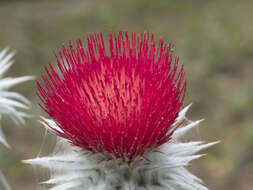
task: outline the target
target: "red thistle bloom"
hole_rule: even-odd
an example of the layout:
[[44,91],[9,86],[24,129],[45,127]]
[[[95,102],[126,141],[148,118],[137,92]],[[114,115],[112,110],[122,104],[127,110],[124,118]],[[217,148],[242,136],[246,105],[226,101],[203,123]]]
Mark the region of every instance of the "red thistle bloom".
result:
[[174,59],[172,54],[174,46],[164,43],[162,37],[157,45],[153,34],[143,33],[137,36],[133,31],[131,38],[126,31],[124,35],[121,31],[116,34],[109,33],[109,56],[106,50],[103,38],[102,33],[96,33],[87,35],[87,47],[85,50],[81,39],[77,39],[75,48],[69,41],[69,48],[62,47],[62,51],[59,51],[59,55],[55,55],[61,75],[57,73],[49,62],[50,71],[45,67],[48,76],[42,75],[44,87],[37,81],[38,94],[37,94],[41,100],[39,104],[56,122],[59,128],[57,129],[53,128],[57,135],[66,139],[71,143],[84,149],[93,152],[103,153],[110,156],[115,159],[122,159],[123,161],[130,162],[135,158],[144,154],[168,141],[176,127],[172,128],[182,105],[185,94],[186,84],[184,77],[183,65],[179,70],[178,65],[178,56]]

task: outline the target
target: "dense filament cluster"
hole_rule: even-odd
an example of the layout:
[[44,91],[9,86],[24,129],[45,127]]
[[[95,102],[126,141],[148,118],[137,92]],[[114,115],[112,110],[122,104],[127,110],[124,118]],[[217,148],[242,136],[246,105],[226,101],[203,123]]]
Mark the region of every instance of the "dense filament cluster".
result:
[[172,126],[176,119],[181,108],[185,94],[186,84],[184,77],[183,66],[179,68],[178,63],[178,57],[174,58],[172,54],[174,47],[170,44],[166,44],[161,37],[157,44],[153,34],[145,33],[138,35],[134,32],[129,36],[128,32],[109,33],[109,54],[107,53],[103,38],[102,33],[87,34],[87,48],[84,47],[81,39],[77,39],[75,48],[70,41],[68,49],[62,46],[62,50],[55,54],[58,67],[60,71],[58,74],[49,62],[50,69],[45,67],[47,75],[42,75],[43,83],[37,82],[38,95],[41,101],[40,106],[45,111],[53,118],[58,127],[53,129],[57,135],[66,139],[72,144],[94,153],[99,152],[109,156],[115,159],[121,159],[126,162],[130,162],[138,156],[142,156],[146,153],[154,149],[168,141],[177,126]]

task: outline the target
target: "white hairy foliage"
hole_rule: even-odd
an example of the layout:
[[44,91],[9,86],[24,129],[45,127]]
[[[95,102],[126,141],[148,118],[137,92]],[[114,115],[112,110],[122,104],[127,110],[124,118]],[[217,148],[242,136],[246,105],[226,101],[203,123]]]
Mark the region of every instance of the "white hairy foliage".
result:
[[5,179],[4,175],[0,172],[0,189],[3,190],[11,190],[11,189],[6,180]]
[[[24,161],[34,165],[39,165],[50,169],[51,173],[51,178],[43,183],[51,185],[49,189],[52,190],[208,190],[202,183],[201,179],[200,179],[189,172],[186,167],[189,162],[202,156],[202,154],[196,154],[196,153],[217,143],[217,142],[205,144],[201,141],[191,142],[180,142],[180,138],[188,131],[192,128],[198,125],[201,120],[193,122],[188,121],[188,124],[176,130],[171,140],[157,149],[133,161],[130,166],[119,160],[112,160],[101,154],[94,154],[92,155],[88,152],[72,146],[66,141],[62,139],[58,140],[54,153],[50,156],[46,157],[40,157]],[[185,115],[190,106],[186,106],[179,114],[174,126],[178,123],[185,119]],[[46,126],[45,122],[53,128],[57,128],[57,126],[53,120],[44,119],[44,124]]]
[[[32,77],[25,76],[21,77],[11,78],[13,77],[7,77],[3,78],[3,77],[5,73],[10,67],[13,63],[12,59],[14,54],[12,53],[8,53],[7,49],[5,49],[0,52],[0,121],[2,117],[2,115],[6,115],[10,117],[15,123],[24,123],[24,118],[26,114],[19,110],[28,109],[27,104],[28,106],[29,102],[25,97],[16,92],[12,92],[8,91],[8,89],[15,85],[19,84],[28,80],[32,79]],[[11,189],[4,177],[4,176],[0,171],[0,190],[11,190]],[[6,140],[5,136],[0,125],[0,144],[4,144],[5,146],[10,147]]]
[[[0,52],[0,121],[2,116],[2,115],[6,115],[10,117],[15,123],[24,123],[24,116],[28,116],[21,110],[29,108],[26,106],[30,103],[29,102],[25,97],[20,94],[16,92],[11,92],[7,90],[15,85],[16,85],[26,81],[32,79],[32,77],[26,76],[12,78],[14,77],[7,77],[3,78],[4,75],[13,63],[12,59],[14,54],[12,53],[8,53],[8,51],[9,50],[5,49]],[[0,125],[0,142],[8,147],[9,146],[4,135]]]

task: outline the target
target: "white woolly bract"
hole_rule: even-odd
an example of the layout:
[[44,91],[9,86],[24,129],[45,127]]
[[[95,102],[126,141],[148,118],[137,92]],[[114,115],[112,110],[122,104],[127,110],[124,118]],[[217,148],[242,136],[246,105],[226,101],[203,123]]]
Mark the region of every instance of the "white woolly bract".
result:
[[[16,92],[12,92],[8,91],[9,88],[15,85],[19,84],[28,80],[29,80],[33,78],[28,76],[18,77],[14,78],[10,77],[3,78],[3,76],[8,69],[9,69],[13,62],[12,59],[14,54],[12,53],[7,53],[7,49],[5,49],[0,52],[0,121],[2,116],[2,115],[6,115],[10,117],[15,123],[24,123],[24,117],[27,115],[22,111],[20,111],[20,110],[29,108],[26,105],[30,103],[29,102],[25,97]],[[0,127],[0,143],[2,143],[7,146],[8,146],[8,144],[2,131]]]
[[[118,160],[118,162],[98,153],[93,155],[88,152],[72,146],[69,143],[62,139],[58,140],[55,151],[52,156],[44,157],[40,157],[24,161],[27,163],[38,165],[49,168],[51,172],[51,178],[43,183],[47,184],[51,184],[51,190],[136,190],[209,190],[203,185],[201,180],[189,172],[186,168],[189,162],[202,156],[201,154],[195,154],[198,152],[215,144],[217,142],[205,144],[199,141],[195,142],[180,142],[180,138],[189,130],[200,122],[201,121],[190,122],[185,126],[177,129],[172,137],[172,140],[140,158],[136,158],[131,164],[130,166]],[[185,117],[186,112],[189,108],[188,106],[180,112],[175,124],[181,122]],[[44,119],[44,121],[53,128],[58,126],[51,120]]]
[[0,189],[3,190],[11,190],[11,189],[4,176],[0,171]]

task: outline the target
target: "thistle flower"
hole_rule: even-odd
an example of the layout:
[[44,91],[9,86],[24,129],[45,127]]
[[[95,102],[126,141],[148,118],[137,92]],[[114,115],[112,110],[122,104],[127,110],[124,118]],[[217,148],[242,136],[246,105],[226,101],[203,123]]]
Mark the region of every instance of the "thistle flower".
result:
[[[24,109],[28,109],[27,104],[29,104],[29,102],[25,97],[20,94],[16,92],[11,92],[7,90],[10,88],[16,85],[21,83],[32,79],[32,77],[28,76],[18,77],[14,78],[10,77],[2,78],[5,72],[9,69],[12,64],[13,63],[12,58],[14,54],[12,53],[7,53],[7,49],[5,49],[0,52],[0,121],[2,116],[2,115],[6,115],[10,117],[15,123],[24,123],[24,117],[28,115],[21,110]],[[0,143],[7,145],[5,146],[9,146],[7,142],[1,129],[0,127]]]
[[83,45],[81,39],[77,39],[75,48],[69,41],[69,49],[62,45],[62,49],[56,57],[57,64],[61,74],[57,73],[49,62],[50,70],[45,66],[47,76],[42,74],[43,84],[37,82],[37,94],[41,101],[40,106],[53,120],[44,119],[43,124],[54,132],[60,137],[57,150],[53,156],[32,159],[27,162],[44,166],[51,168],[52,178],[45,183],[56,184],[51,190],[76,189],[118,189],[123,190],[156,189],[173,189],[206,190],[199,179],[188,172],[185,166],[192,160],[202,156],[193,154],[214,144],[205,144],[201,142],[179,143],[178,138],[200,121],[188,123],[185,127],[177,129],[184,121],[188,106],[180,112],[184,99],[186,87],[183,66],[179,67],[178,62],[178,57],[173,58],[174,46],[165,43],[162,37],[157,44],[153,34],[143,33],[138,36],[133,32],[130,38],[127,31],[123,35],[121,31],[116,34],[109,33],[109,55],[106,51],[102,34],[96,33],[87,35],[87,50]]

